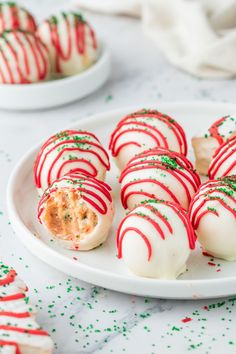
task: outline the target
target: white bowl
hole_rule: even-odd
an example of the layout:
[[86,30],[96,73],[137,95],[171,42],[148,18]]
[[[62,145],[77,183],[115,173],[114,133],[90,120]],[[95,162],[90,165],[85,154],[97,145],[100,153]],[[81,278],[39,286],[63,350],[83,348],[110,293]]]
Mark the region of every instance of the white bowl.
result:
[[43,82],[22,85],[18,84],[14,85],[8,84],[0,84],[0,108],[14,110],[25,110],[44,109],[69,103],[84,97],[96,90],[106,82],[110,73],[110,55],[104,44],[100,44],[100,54],[96,63],[82,73],[69,77]]
[[[8,187],[8,207],[11,223],[19,238],[34,255],[50,265],[70,275],[91,283],[104,287],[119,291],[138,295],[165,298],[197,299],[232,295],[236,293],[236,262],[228,262],[220,260],[215,260],[216,266],[208,264],[210,258],[202,256],[199,248],[193,251],[188,263],[188,271],[176,280],[164,280],[141,278],[133,275],[128,272],[122,260],[118,260],[116,256],[115,235],[118,225],[124,213],[119,201],[119,189],[117,178],[118,172],[113,162],[107,179],[108,183],[112,186],[116,204],[116,216],[108,239],[100,248],[87,252],[68,251],[60,247],[55,241],[51,242],[51,237],[37,220],[36,212],[38,200],[37,194],[33,179],[33,163],[40,146],[38,146],[27,153],[20,161],[12,173]],[[196,102],[194,103],[165,103],[159,104],[154,107],[174,117],[182,124],[188,135],[188,141],[201,128],[207,128],[216,118],[236,111],[236,106],[222,103]],[[138,106],[100,114],[74,124],[70,128],[74,129],[78,128],[89,130],[96,134],[107,147],[110,134],[118,120],[127,113],[143,107]],[[145,106],[151,108],[151,104]]]

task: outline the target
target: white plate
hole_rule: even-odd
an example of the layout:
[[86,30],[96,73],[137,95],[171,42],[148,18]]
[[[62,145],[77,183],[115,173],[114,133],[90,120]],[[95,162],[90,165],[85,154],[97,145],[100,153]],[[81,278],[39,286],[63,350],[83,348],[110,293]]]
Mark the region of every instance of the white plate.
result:
[[0,84],[0,108],[14,110],[27,110],[51,108],[51,107],[58,106],[69,103],[84,97],[96,90],[106,82],[110,73],[110,56],[108,51],[104,44],[100,44],[100,54],[96,63],[80,74],[65,78],[38,83],[21,85]]
[[[117,260],[115,245],[115,231],[123,213],[119,204],[119,188],[116,177],[119,173],[113,163],[107,180],[113,188],[117,203],[117,211],[115,221],[107,242],[97,249],[89,252],[66,251],[58,246],[55,241],[51,243],[49,235],[39,223],[36,216],[37,195],[33,180],[33,163],[39,147],[33,149],[23,157],[14,170],[11,176],[8,187],[8,206],[11,222],[18,236],[25,245],[33,254],[52,266],[70,275],[85,281],[104,287],[127,293],[161,298],[194,299],[216,297],[236,294],[236,262],[227,262],[215,259],[216,266],[210,266],[208,257],[202,256],[199,249],[193,252],[188,263],[188,271],[177,280],[162,280],[141,278],[134,276],[127,271],[122,260]],[[194,103],[163,103],[156,105],[159,110],[173,116],[183,125],[188,135],[188,139],[202,127],[206,128],[217,118],[236,111],[236,106],[222,103],[210,103],[196,102]],[[125,114],[133,111],[141,106],[100,114],[79,122],[70,127],[90,130],[99,136],[103,144],[107,146],[109,137],[117,121]],[[75,256],[78,260],[73,259]]]

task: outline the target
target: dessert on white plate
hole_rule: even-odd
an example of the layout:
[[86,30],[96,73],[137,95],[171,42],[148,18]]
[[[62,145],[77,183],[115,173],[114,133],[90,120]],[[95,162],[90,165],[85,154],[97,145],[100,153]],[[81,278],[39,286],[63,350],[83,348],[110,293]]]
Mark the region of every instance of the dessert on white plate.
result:
[[221,145],[220,145],[218,149],[216,150],[208,170],[208,175],[210,179],[215,179],[226,176],[235,175],[236,175],[236,136],[235,136]]
[[0,352],[5,354],[6,353],[12,354],[16,353],[23,354],[28,354],[32,353],[37,354],[51,354],[53,349],[53,343],[48,333],[44,329],[43,331],[35,320],[35,311],[28,302],[28,298],[26,295],[27,287],[14,270],[0,261]]
[[57,15],[52,16],[39,25],[37,32],[38,36],[46,45],[48,49],[52,66],[52,70],[55,75],[64,76],[69,76],[77,74],[85,70],[95,63],[98,57],[98,50],[96,38],[94,31],[81,14],[73,12],[62,12]]
[[195,230],[199,241],[203,247],[204,250],[211,255],[217,257],[230,261],[236,260],[236,178],[234,175],[229,177],[225,177],[218,180],[212,180],[204,183],[194,197],[190,207],[189,213],[194,229]]
[[154,148],[139,154],[132,158],[122,172],[119,181],[121,184],[121,200],[124,208],[132,209],[145,200],[151,198],[162,199],[179,204],[187,210],[192,197],[197,190],[200,184],[200,179],[189,160],[184,155],[162,148]]
[[216,149],[226,141],[236,135],[236,115],[228,115],[215,121],[205,133],[198,136],[192,137],[192,145],[194,150],[196,161],[196,167],[197,171],[201,174],[206,175],[211,161]]
[[170,149],[187,156],[187,146],[186,137],[183,128],[172,118],[156,110],[143,109],[125,116],[117,125],[111,136],[109,147],[117,165],[120,170],[124,168],[131,158],[137,154],[150,148],[153,148],[158,146]]
[[102,244],[106,239],[111,226],[114,214],[114,208],[111,193],[111,189],[105,182],[77,173],[70,173],[57,180],[46,190],[39,203],[38,208],[38,219],[63,247],[73,250],[90,250]]
[[9,2],[0,2],[0,34],[7,30],[22,30],[31,32],[35,32],[37,28],[36,22],[34,18],[30,12],[24,8],[11,1],[7,1]]
[[50,65],[48,52],[46,47],[35,34],[19,30],[17,31],[5,31],[0,37],[0,83],[5,84],[27,84],[45,80],[49,77],[50,71]]
[[104,181],[106,175],[106,171],[110,169],[109,157],[107,153],[96,136],[90,132],[77,130],[65,130],[50,137],[42,146],[37,156],[34,167],[34,175],[36,187],[43,191],[51,185],[53,181],[61,177],[69,172],[81,172]]
[[195,247],[195,235],[188,217],[185,210],[178,205],[173,203],[153,199],[146,201],[131,211],[121,222],[117,234],[117,238],[118,258],[122,258],[130,271],[139,276],[146,277],[166,279],[175,279],[186,270],[186,263],[191,252]]

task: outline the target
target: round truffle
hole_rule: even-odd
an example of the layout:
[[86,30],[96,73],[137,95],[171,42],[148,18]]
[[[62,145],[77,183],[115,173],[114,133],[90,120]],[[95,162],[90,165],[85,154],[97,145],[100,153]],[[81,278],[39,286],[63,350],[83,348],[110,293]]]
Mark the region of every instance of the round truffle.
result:
[[150,148],[159,147],[167,148],[185,155],[187,154],[187,146],[186,137],[183,129],[175,120],[168,116],[155,110],[143,109],[128,115],[120,121],[111,136],[109,147],[117,165],[122,171],[131,158],[140,153]]
[[234,176],[221,178],[223,179],[208,181],[202,185],[194,197],[190,206],[189,213],[193,227],[196,232],[198,240],[201,244],[206,252],[210,255],[231,261],[236,259],[236,177]]
[[1,3],[0,4],[0,33],[1,35],[4,31],[15,30],[22,30],[30,32],[35,32],[37,28],[36,22],[34,18],[31,13],[27,10],[17,5],[16,3],[12,2],[3,2]]
[[55,181],[50,188],[47,189],[41,199],[38,206],[38,216],[39,220],[64,248],[75,250],[90,250],[102,244],[106,239],[113,220],[114,210],[110,188],[107,184],[92,177],[88,177],[82,174],[75,173],[71,173]]
[[212,124],[208,130],[208,131],[193,137],[192,139],[192,143],[196,159],[196,168],[199,173],[206,175],[213,156],[217,148],[226,141],[236,135],[236,120],[235,115],[229,115],[219,119]]
[[104,180],[106,175],[106,171],[110,169],[109,157],[107,153],[96,136],[89,132],[77,130],[65,130],[49,138],[42,146],[37,156],[34,167],[34,175],[36,187],[44,191],[47,188],[51,185],[54,180],[58,179],[69,172],[80,172],[102,180]]
[[167,149],[159,148],[155,149],[148,150],[132,158],[121,174],[120,178],[121,188],[121,196],[122,204],[124,208],[132,209],[145,200],[150,198],[161,199],[179,204],[187,210],[192,197],[197,190],[200,184],[200,178],[193,168],[191,163],[185,156]]
[[50,69],[50,63],[47,49],[40,39],[30,32],[14,31],[9,31],[3,33],[0,37],[0,83],[5,84],[28,84],[44,80],[49,77]]
[[186,262],[190,254],[191,250],[195,248],[195,236],[189,219],[184,210],[177,204],[155,200],[148,200],[133,210],[122,220],[117,233],[117,238],[118,258],[122,258],[130,271],[139,276],[146,277],[168,279],[175,279],[186,270]]
[[69,76],[77,74],[89,68],[96,60],[98,56],[98,52],[97,43],[94,31],[81,15],[73,12],[69,12],[65,13],[63,12],[44,21],[38,28],[37,34],[47,46],[49,53],[54,74],[62,76]]
[[223,144],[219,146],[214,155],[208,171],[208,175],[210,179],[215,179],[236,174],[236,136],[231,139],[227,141]]

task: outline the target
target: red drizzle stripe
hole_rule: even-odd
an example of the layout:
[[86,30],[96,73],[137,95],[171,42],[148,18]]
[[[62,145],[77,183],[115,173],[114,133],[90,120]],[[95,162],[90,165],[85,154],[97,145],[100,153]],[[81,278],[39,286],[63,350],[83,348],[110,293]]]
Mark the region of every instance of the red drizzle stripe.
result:
[[17,272],[16,274],[15,270],[10,270],[5,278],[1,279],[0,280],[0,286],[3,286],[11,283],[14,282],[16,275],[17,277]]
[[17,327],[4,325],[0,325],[0,330],[13,331],[21,333],[36,335],[49,336],[49,335],[46,331],[38,329],[34,329],[24,328]]
[[17,318],[26,318],[31,317],[31,314],[28,312],[20,313],[10,312],[4,311],[0,311],[0,316],[14,317]]
[[11,295],[0,297],[0,302],[2,302],[16,300],[25,298],[25,294],[21,293],[16,293],[18,294]]
[[209,129],[210,135],[217,140],[220,145],[224,143],[224,139],[220,133],[219,132],[219,126],[230,116],[225,116],[227,117],[223,117],[217,120]]

